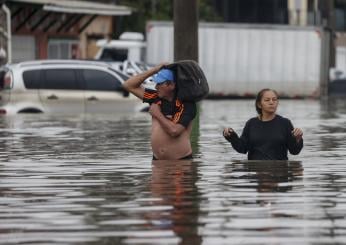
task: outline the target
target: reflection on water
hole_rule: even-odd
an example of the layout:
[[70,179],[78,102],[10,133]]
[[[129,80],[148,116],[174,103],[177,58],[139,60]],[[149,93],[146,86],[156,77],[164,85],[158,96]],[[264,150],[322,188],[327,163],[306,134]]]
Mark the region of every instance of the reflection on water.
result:
[[297,156],[290,156],[290,161],[245,161],[246,156],[235,152],[221,135],[223,126],[231,126],[240,133],[246,120],[255,114],[253,100],[207,101],[202,102],[199,122],[195,126],[192,141],[195,159],[191,161],[152,161],[150,147],[150,118],[148,114],[122,115],[97,115],[97,119],[90,115],[74,116],[24,115],[0,118],[0,244],[242,244],[343,244],[346,238],[345,152],[346,144],[346,106],[343,100],[333,99],[325,101],[281,100],[279,113],[290,118],[294,125],[303,129],[305,145],[301,154]]
[[[182,161],[153,161],[152,168],[152,175],[150,183],[150,195],[154,198],[153,203],[156,207],[161,207],[162,210],[149,211],[145,216],[153,226],[153,229],[166,230],[171,230],[176,238],[171,240],[180,244],[201,244],[201,237],[198,233],[199,201],[199,195],[196,183],[198,179],[197,172],[197,165],[190,160],[184,160]],[[167,244],[169,241],[160,240],[162,244]]]
[[[273,192],[286,192],[292,190],[292,185],[290,182],[296,181],[300,177],[303,175],[303,168],[301,162],[297,161],[235,161],[230,166],[229,173],[230,171],[230,177],[235,181],[238,188],[256,188],[258,193]],[[245,185],[242,185],[242,182],[237,179],[246,179]]]

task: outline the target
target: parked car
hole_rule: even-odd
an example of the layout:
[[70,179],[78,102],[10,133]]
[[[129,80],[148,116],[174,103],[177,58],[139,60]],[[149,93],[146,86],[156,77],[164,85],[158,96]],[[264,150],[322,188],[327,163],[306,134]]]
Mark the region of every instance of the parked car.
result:
[[72,60],[46,60],[42,61],[31,61],[8,65],[0,68],[0,114],[35,113],[112,113],[132,111],[138,111],[143,109],[143,104],[136,98],[123,89],[122,83],[130,77],[120,71],[115,70],[109,65],[103,62]]

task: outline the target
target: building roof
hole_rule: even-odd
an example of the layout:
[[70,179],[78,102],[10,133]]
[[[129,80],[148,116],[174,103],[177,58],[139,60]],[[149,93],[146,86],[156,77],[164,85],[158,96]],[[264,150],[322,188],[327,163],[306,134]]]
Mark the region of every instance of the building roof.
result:
[[47,11],[56,12],[70,13],[81,14],[104,15],[113,16],[130,15],[132,11],[129,7],[111,4],[99,3],[83,1],[71,0],[7,0],[7,2],[13,2],[27,4],[38,5],[42,5],[43,10]]

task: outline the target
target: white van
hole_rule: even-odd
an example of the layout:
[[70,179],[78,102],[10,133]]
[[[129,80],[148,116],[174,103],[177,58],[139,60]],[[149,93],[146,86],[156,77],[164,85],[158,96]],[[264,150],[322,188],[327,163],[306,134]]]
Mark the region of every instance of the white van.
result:
[[125,32],[121,34],[118,40],[105,40],[107,39],[98,40],[96,44],[99,48],[98,52],[94,58],[98,60],[104,61],[110,63],[114,68],[118,68],[124,61],[129,60],[137,62],[141,62],[145,61],[146,57],[146,44],[144,41],[144,35],[140,33],[134,32]]
[[122,85],[124,81],[128,79],[127,75],[115,70],[108,64],[101,62],[69,60],[47,60],[43,61],[34,61],[8,65],[0,68],[0,114],[5,114],[9,115],[21,113],[113,113],[139,111],[143,108],[143,104],[134,96],[125,91]]

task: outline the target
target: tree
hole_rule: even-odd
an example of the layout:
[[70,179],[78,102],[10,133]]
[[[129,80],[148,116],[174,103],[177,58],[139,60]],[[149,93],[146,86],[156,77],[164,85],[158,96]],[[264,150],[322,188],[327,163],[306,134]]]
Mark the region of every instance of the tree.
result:
[[[133,10],[133,14],[125,17],[121,17],[121,25],[117,26],[124,29],[119,32],[130,31],[145,32],[145,26],[147,21],[152,20],[162,20],[173,21],[173,0],[140,0],[136,1],[130,0],[118,0],[117,4],[131,7]],[[220,21],[223,19],[217,15],[210,2],[210,0],[199,0],[199,19],[202,21],[207,21],[211,22]]]

